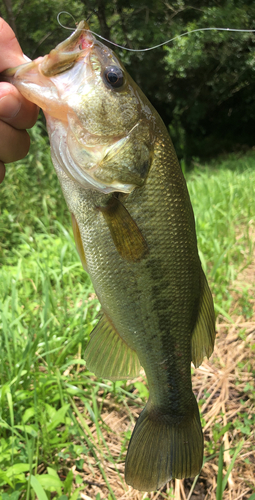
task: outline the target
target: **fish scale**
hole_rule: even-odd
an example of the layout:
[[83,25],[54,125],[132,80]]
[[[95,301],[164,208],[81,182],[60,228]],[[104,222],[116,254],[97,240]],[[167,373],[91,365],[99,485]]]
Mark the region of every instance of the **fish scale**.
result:
[[75,32],[48,55],[23,66],[5,71],[6,78],[14,84],[24,96],[42,107],[46,117],[53,162],[71,215],[76,244],[84,268],[88,271],[102,307],[99,322],[93,331],[85,353],[87,368],[98,376],[116,380],[136,377],[142,364],[148,380],[150,397],[137,421],[128,448],[125,471],[126,482],[138,490],[149,491],[156,490],[172,478],[190,477],[199,473],[203,459],[203,437],[197,403],[192,391],[191,376],[191,361],[198,367],[205,355],[210,356],[213,350],[215,334],[213,301],[198,255],[194,218],[187,188],[169,135],[161,119],[112,51],[96,40],[89,32],[86,23],[80,23]]

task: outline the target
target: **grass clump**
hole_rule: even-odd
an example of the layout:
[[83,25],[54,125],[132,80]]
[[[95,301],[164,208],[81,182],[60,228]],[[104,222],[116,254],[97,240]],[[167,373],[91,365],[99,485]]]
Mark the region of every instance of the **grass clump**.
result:
[[[34,499],[45,500],[53,497],[59,500],[86,498],[101,499],[129,498],[139,500],[144,496],[125,485],[123,475],[125,454],[132,427],[148,394],[144,376],[127,383],[98,380],[86,370],[83,353],[100,307],[88,276],[82,269],[71,232],[70,217],[51,163],[48,141],[40,124],[32,130],[32,145],[28,158],[7,167],[7,176],[1,188],[0,217],[1,232],[0,307],[1,318],[0,355],[1,359],[0,382],[0,500]],[[203,413],[207,461],[194,489],[196,497],[192,497],[191,482],[181,481],[169,484],[157,494],[149,493],[146,498],[193,499],[204,492],[215,499],[219,452],[223,453],[221,485],[217,491],[223,494],[231,487],[239,494],[238,473],[243,478],[244,498],[249,497],[255,487],[248,472],[254,469],[251,451],[254,441],[255,419],[250,407],[255,402],[254,373],[255,327],[254,284],[250,279],[254,247],[255,197],[255,154],[241,158],[230,158],[222,163],[196,167],[188,177],[188,185],[195,213],[200,256],[215,297],[219,336],[212,361],[206,362],[195,372],[193,385]],[[234,453],[241,441],[242,449],[233,464]]]

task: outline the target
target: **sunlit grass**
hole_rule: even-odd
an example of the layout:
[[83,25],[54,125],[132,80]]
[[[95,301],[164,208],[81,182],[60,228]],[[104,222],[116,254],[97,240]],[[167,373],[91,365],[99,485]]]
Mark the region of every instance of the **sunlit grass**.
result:
[[188,176],[188,186],[195,215],[199,250],[201,261],[214,295],[216,313],[227,312],[232,301],[229,291],[229,287],[243,266],[247,266],[253,257],[255,225],[255,154],[251,154],[241,158],[231,157],[219,163],[214,162],[208,166],[195,167],[194,171]]

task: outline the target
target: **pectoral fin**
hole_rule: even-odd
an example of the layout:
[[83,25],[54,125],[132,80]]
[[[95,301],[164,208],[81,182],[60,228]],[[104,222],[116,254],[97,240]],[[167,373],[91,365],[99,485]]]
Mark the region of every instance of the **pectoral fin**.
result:
[[74,215],[72,213],[71,215],[73,232],[77,250],[83,267],[86,272],[88,272],[87,267],[86,259],[84,250],[83,246],[80,232],[78,224]]
[[206,277],[201,269],[201,287],[202,289],[200,302],[198,318],[194,329],[192,335],[191,350],[192,348],[192,360],[195,366],[199,366],[202,362],[205,356],[210,357],[212,353],[214,348],[215,334],[215,319],[213,301],[210,289],[207,282]]
[[141,260],[148,251],[148,246],[139,228],[127,210],[117,197],[112,197],[105,207],[98,207],[105,219],[110,230],[113,241],[118,252],[124,259],[133,262],[137,262]]
[[97,376],[106,378],[110,380],[119,380],[136,377],[139,373],[140,367],[140,363],[135,351],[128,346],[120,336],[104,313],[99,322],[90,335],[90,340],[85,352],[85,357],[87,368]]

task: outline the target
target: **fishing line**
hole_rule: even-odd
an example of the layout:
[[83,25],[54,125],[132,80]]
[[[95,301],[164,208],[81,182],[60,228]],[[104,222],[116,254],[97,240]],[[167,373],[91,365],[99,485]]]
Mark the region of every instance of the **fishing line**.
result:
[[[115,46],[121,49],[132,52],[145,52],[153,50],[170,43],[177,39],[195,32],[208,31],[220,31],[235,32],[250,33],[254,33],[255,30],[249,29],[222,28],[212,27],[208,27],[206,28],[200,28],[185,32],[159,44],[154,46],[142,49],[134,49],[123,46],[109,40],[91,30],[86,30],[86,31]],[[59,20],[59,16],[64,13],[71,16],[75,23],[74,17],[66,11],[63,11],[58,14],[57,19],[60,25],[65,29],[73,31],[74,29],[63,25]],[[85,30],[80,30],[83,31]]]
[[63,25],[60,21],[60,15],[62,14],[66,14],[72,18],[74,22],[75,25],[76,23],[76,21],[73,15],[70,13],[66,11],[63,11],[59,12],[57,16],[57,20],[60,26],[65,29],[69,30],[73,30],[74,29]]
[[85,30],[95,35],[113,45],[124,50],[126,50],[132,52],[144,52],[148,51],[153,50],[169,43],[177,39],[189,34],[202,31],[214,31],[212,30],[218,31],[239,32],[246,32],[251,33],[255,32],[255,30],[233,29],[235,28],[217,28],[212,27],[210,28],[201,28],[189,31],[176,36],[157,45],[148,48],[140,49],[133,49],[122,46],[111,41],[94,32],[91,30]]

